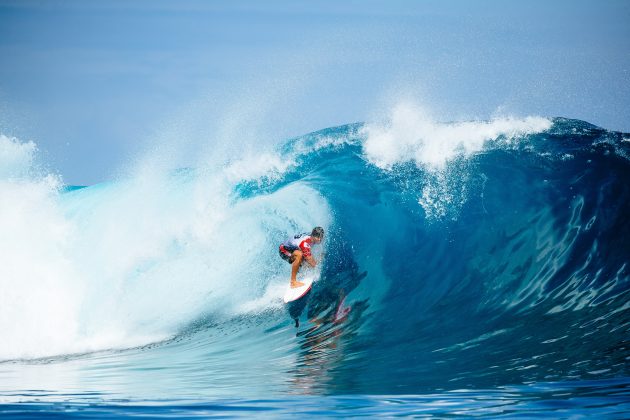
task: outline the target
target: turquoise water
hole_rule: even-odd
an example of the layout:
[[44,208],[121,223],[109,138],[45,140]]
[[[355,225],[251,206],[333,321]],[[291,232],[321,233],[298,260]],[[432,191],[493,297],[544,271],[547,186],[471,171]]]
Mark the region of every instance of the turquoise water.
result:
[[[256,154],[215,160],[205,167],[163,171],[148,167],[127,178],[84,188],[63,187],[30,170],[2,181],[4,203],[0,207],[7,260],[3,269],[0,360],[0,412],[7,416],[163,417],[224,416],[339,416],[407,415],[565,418],[587,416],[622,418],[630,416],[628,367],[630,194],[629,135],[605,130],[577,120],[532,118],[440,124],[424,122],[402,131],[395,125],[356,124],[322,130]],[[326,228],[320,277],[307,297],[297,329],[280,300],[290,269],[277,255],[277,246],[286,235],[317,225]]]
[[0,406],[3,413],[24,417],[34,416],[43,411],[50,417],[88,417],[111,418],[134,416],[191,418],[206,417],[235,417],[248,416],[276,418],[301,416],[346,417],[398,416],[469,417],[513,418],[518,417],[533,418],[537,417],[560,418],[590,417],[625,418],[629,410],[627,382],[621,381],[608,381],[594,382],[584,381],[579,383],[551,384],[542,383],[534,386],[502,387],[491,389],[465,390],[419,395],[362,395],[297,397],[289,396],[284,398],[247,400],[239,399],[216,399],[212,401],[187,401],[168,400],[143,402],[113,401],[104,402],[94,397],[83,402],[67,403],[28,403]]

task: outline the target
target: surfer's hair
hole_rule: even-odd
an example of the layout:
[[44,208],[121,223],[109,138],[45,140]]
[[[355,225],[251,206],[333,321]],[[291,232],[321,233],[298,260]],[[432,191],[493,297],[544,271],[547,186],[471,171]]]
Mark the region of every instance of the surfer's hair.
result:
[[322,238],[324,235],[324,229],[321,227],[315,227],[312,231],[311,236],[319,238]]

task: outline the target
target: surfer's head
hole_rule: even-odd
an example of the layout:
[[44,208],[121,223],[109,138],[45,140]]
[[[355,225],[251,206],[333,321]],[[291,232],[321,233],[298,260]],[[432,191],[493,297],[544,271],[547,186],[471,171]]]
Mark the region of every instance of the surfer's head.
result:
[[312,230],[311,237],[315,239],[316,243],[320,243],[323,238],[324,234],[324,229],[321,227],[316,227]]

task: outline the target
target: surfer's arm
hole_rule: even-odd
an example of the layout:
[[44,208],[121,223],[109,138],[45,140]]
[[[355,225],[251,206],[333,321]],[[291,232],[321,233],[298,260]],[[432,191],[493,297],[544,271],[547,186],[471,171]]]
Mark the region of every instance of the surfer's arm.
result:
[[315,267],[317,265],[317,261],[312,257],[310,245],[307,241],[303,241],[300,245],[301,251],[302,249],[303,258],[311,267]]
[[317,265],[317,261],[310,255],[306,256],[304,258],[308,264],[312,267],[314,267]]

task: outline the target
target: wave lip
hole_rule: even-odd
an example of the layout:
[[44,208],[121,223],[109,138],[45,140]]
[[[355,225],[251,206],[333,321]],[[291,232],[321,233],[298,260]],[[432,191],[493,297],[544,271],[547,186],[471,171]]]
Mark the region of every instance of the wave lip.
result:
[[552,123],[549,119],[538,117],[514,118],[501,118],[488,121],[474,121],[450,123],[439,123],[430,118],[424,111],[412,105],[402,104],[394,108],[387,122],[383,124],[366,124],[361,131],[365,138],[363,145],[364,152],[369,161],[382,169],[389,169],[398,164],[410,162],[435,170],[443,169],[447,162],[460,155],[467,156],[482,150],[488,141],[501,139],[503,143],[509,144],[525,136],[542,132],[550,128]]

